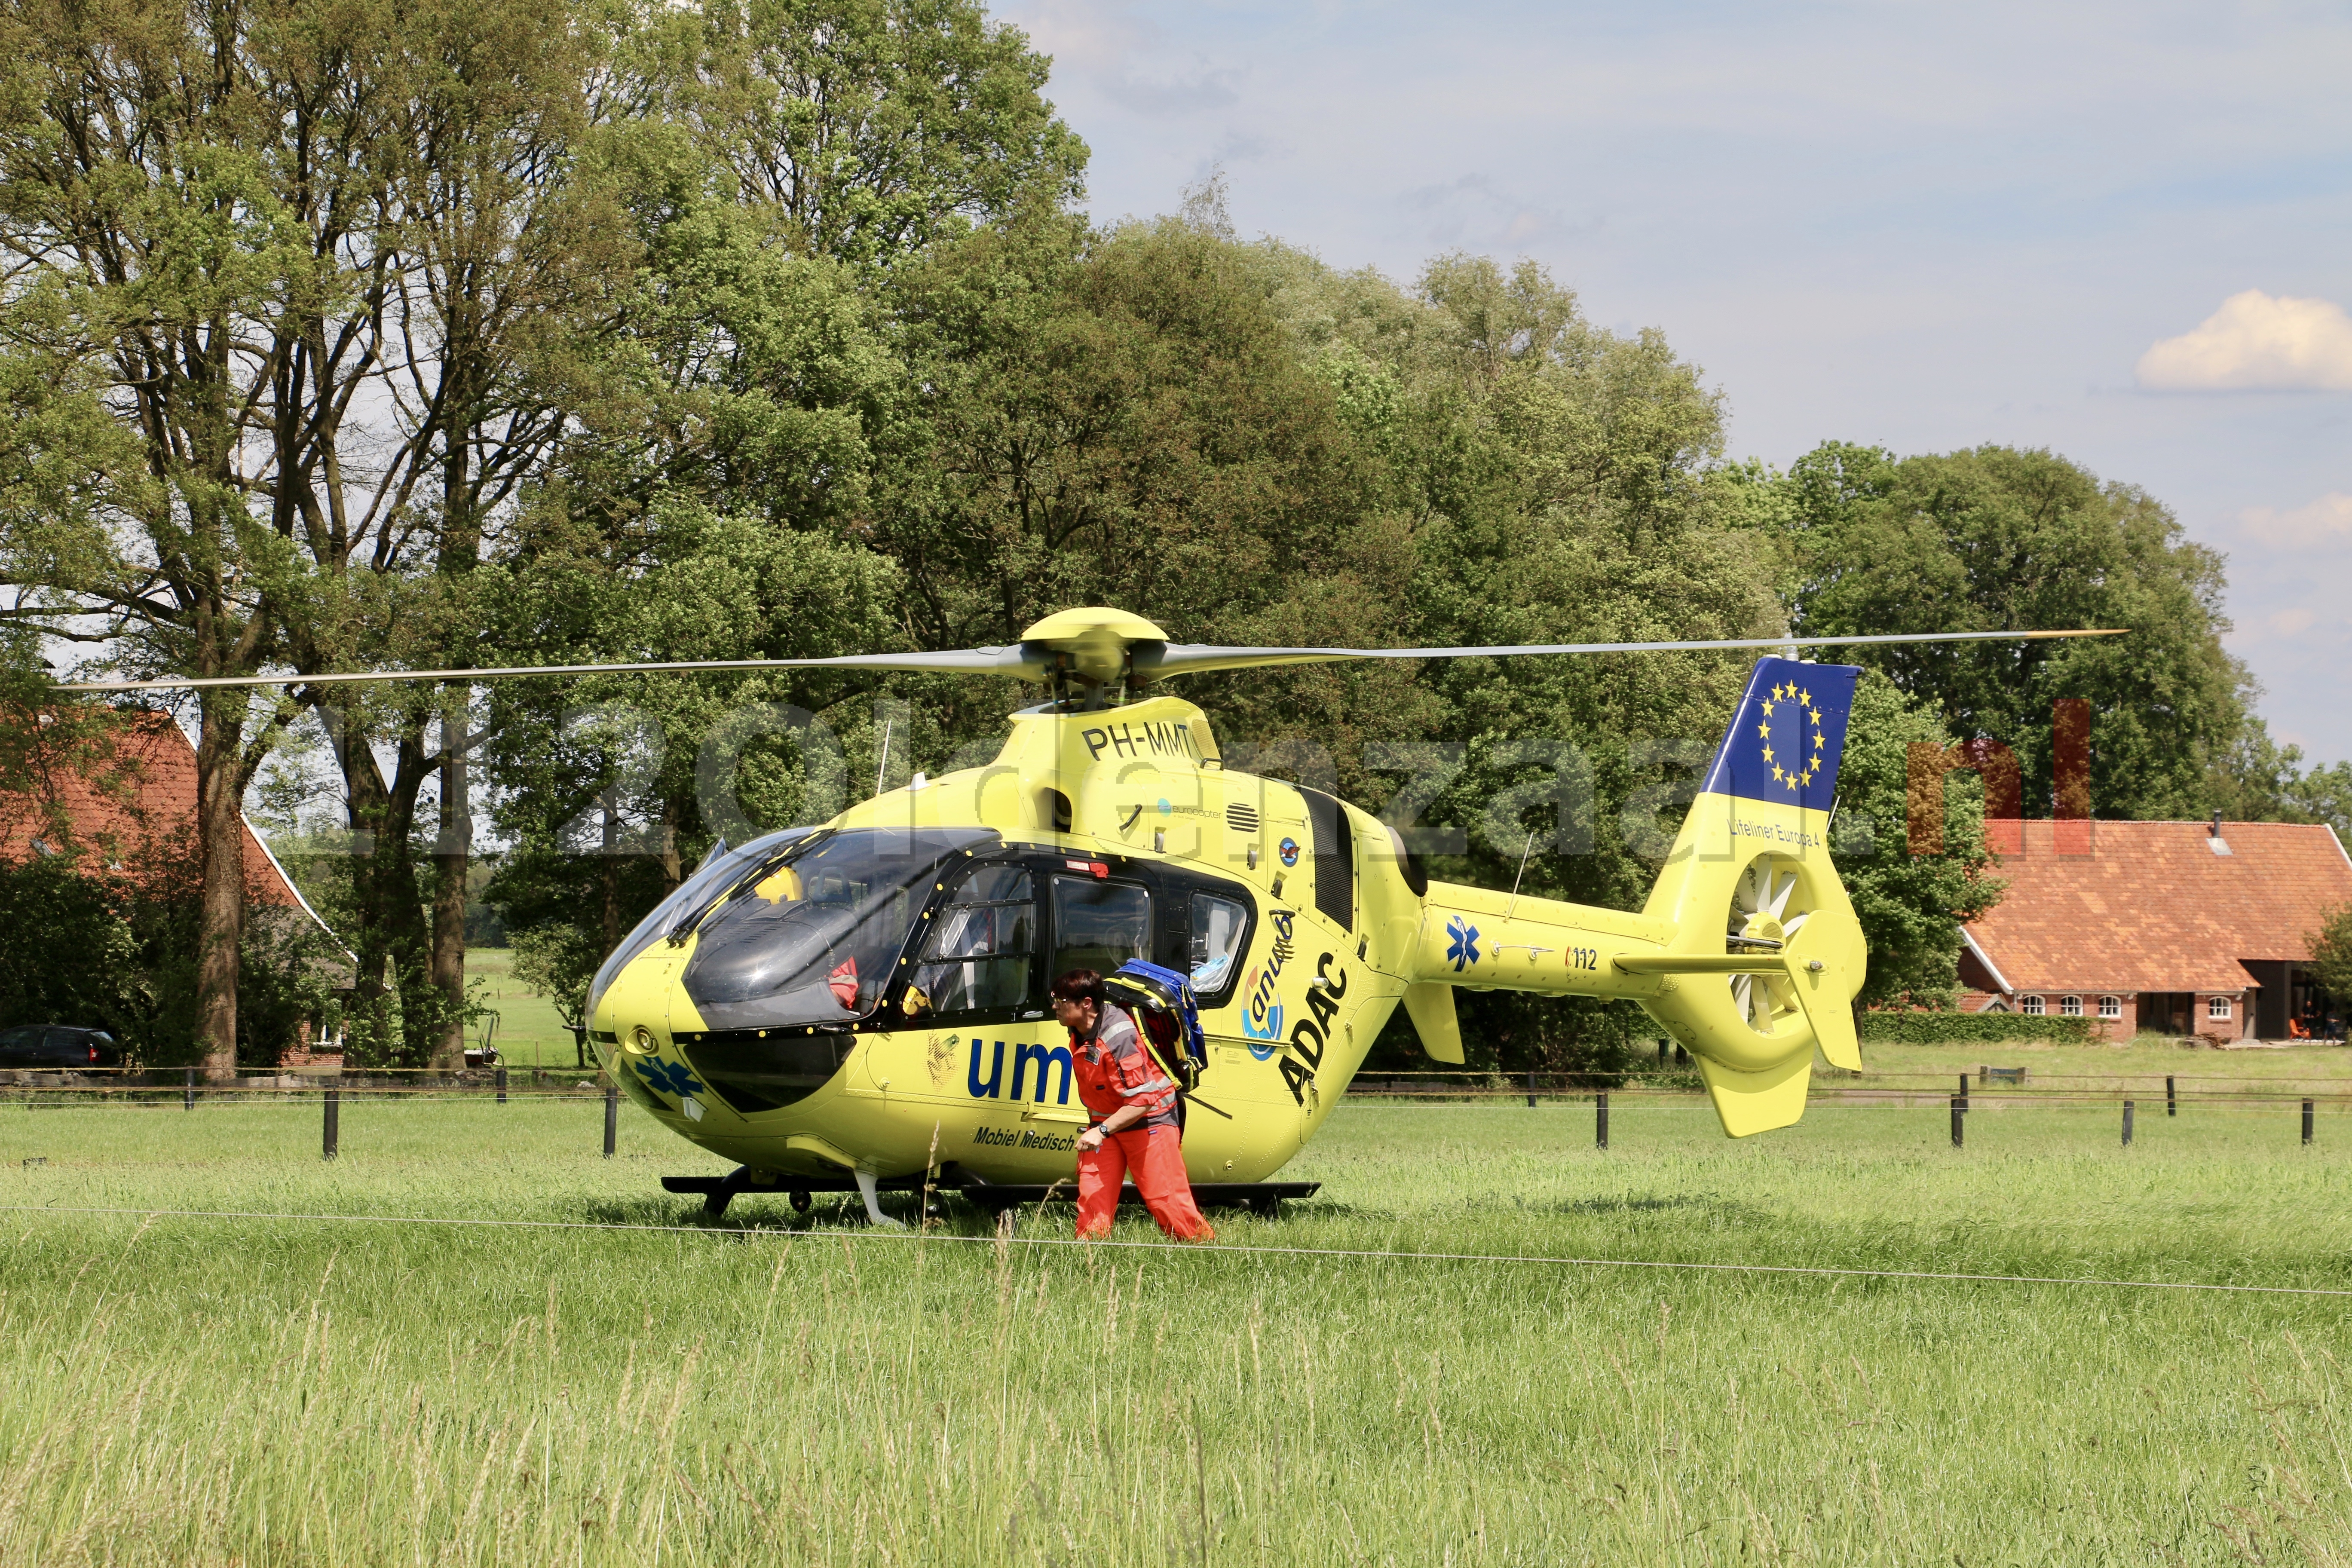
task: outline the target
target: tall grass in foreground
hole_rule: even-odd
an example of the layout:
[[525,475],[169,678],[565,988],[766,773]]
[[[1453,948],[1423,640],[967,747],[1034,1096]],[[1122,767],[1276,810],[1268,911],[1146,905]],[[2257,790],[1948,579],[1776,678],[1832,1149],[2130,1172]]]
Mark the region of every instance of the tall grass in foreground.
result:
[[[1821,1113],[1777,1141],[1724,1144],[1697,1112],[1621,1120],[1606,1156],[1575,1111],[1349,1107],[1296,1169],[1330,1185],[1283,1222],[1228,1221],[1217,1249],[1024,1247],[958,1214],[950,1237],[887,1240],[746,1205],[752,1230],[691,1234],[463,1229],[14,1213],[0,1285],[0,1562],[1093,1563],[2337,1561],[2352,1552],[2344,1300],[1248,1254],[1287,1246],[2242,1280],[2352,1288],[2346,1152],[2300,1149],[2264,1122],[2185,1119],[2118,1151],[2104,1115],[2007,1112],[1955,1154],[1931,1113]],[[312,1123],[281,1110],[21,1112],[0,1119],[0,1203],[679,1222],[691,1208],[654,1193],[652,1175],[698,1160],[633,1128],[618,1162],[593,1157],[595,1106],[346,1106],[343,1161],[321,1167]],[[1066,1235],[1066,1212],[1025,1222],[1031,1235]]]

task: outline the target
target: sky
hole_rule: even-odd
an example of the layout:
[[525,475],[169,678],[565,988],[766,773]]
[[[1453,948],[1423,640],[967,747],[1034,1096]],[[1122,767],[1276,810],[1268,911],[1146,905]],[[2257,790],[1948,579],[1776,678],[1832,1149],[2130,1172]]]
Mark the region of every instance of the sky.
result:
[[2352,760],[2352,5],[1978,4],[1244,5],[1222,0],[1000,0],[994,11],[1055,58],[1047,95],[1092,149],[1087,207],[1098,220],[1172,210],[1184,186],[1222,167],[1234,226],[1409,281],[1430,257],[1456,249],[1541,261],[1603,327],[1655,327],[1727,397],[1732,453],[1782,465],[1831,437],[1923,453],[1994,442],[2048,448],[2169,504],[2191,537],[2228,555],[2230,646],[2258,677],[2272,732],[2319,761]]

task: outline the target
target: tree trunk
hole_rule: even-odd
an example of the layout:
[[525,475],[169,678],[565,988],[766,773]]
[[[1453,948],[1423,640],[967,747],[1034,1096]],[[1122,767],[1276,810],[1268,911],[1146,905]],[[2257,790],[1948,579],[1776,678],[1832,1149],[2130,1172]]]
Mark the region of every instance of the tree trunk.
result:
[[607,793],[604,804],[601,851],[601,873],[603,954],[608,957],[620,943],[618,871],[619,840],[619,816],[614,798],[615,787]]
[[321,709],[338,750],[353,839],[352,870],[355,926],[350,932],[357,956],[353,1015],[367,1047],[387,1060],[404,1059],[404,1048],[416,1046],[405,1027],[398,1039],[391,1027],[389,999],[417,959],[420,893],[410,842],[417,794],[428,764],[417,732],[402,734],[395,776],[388,788],[360,718]]
[[435,855],[436,883],[431,938],[430,980],[441,995],[444,1014],[432,1053],[432,1066],[451,1071],[464,1065],[466,994],[465,925],[471,833],[467,752],[470,741],[466,706],[460,697],[443,714],[439,828]]
[[236,1068],[237,985],[245,904],[240,752],[246,692],[209,693],[203,704],[197,749],[197,820],[202,871],[198,972],[197,1037],[208,1079],[222,1080],[234,1077]]

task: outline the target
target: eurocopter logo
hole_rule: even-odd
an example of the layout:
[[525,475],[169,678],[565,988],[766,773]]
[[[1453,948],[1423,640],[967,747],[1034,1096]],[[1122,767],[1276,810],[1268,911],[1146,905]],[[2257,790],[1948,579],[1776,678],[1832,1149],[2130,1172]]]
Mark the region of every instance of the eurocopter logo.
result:
[[[1293,910],[1276,910],[1269,919],[1275,936],[1266,965],[1250,975],[1243,1021],[1244,1033],[1254,1042],[1273,1042],[1280,1039],[1285,1008],[1276,998],[1276,982],[1293,953]],[[1261,1046],[1254,1043],[1248,1047],[1255,1060],[1270,1060],[1278,1047],[1272,1044]]]
[[1449,943],[1445,956],[1457,973],[1476,963],[1480,956],[1477,942],[1479,931],[1477,928],[1464,921],[1458,915],[1450,919],[1447,930]]

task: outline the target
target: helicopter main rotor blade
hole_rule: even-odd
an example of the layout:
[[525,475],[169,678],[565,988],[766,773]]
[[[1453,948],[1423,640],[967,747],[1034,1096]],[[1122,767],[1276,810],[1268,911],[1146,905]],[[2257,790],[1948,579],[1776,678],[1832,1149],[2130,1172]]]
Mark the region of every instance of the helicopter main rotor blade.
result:
[[103,692],[427,680],[476,681],[522,677],[831,668],[1010,676],[1032,679],[1045,679],[1048,662],[1017,645],[998,648],[863,655],[797,659],[708,660],[352,672],[225,678],[168,678],[142,680],[59,683],[58,690]]
[[[813,668],[866,669],[996,676],[1044,681],[1052,674],[1057,655],[1046,646],[1020,644],[972,649],[856,655],[799,659],[701,660],[344,672],[58,683],[58,690],[93,693],[411,681],[477,681],[532,677]],[[1185,673],[1328,663],[1357,659],[1412,659],[1541,656],[1663,651],[1705,651],[1997,640],[2035,641],[2124,635],[2125,628],[2081,630],[1963,632],[1828,637],[1368,649],[1328,647],[1253,647],[1137,641],[1130,644],[1133,673],[1141,680]]]
[[2124,635],[2127,628],[2077,630],[1961,632],[1726,639],[1372,649],[1297,647],[1240,647],[1169,643],[1155,651],[1147,647],[1138,647],[1133,659],[1137,675],[1157,677],[1183,673],[1337,662],[1352,659],[1449,658],[1664,651],[1726,650],[1999,640],[2051,640]]

